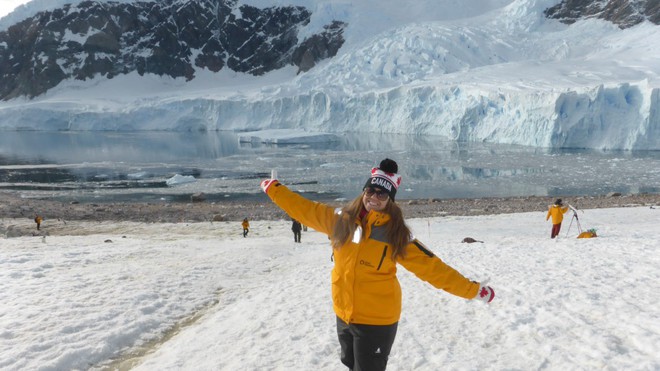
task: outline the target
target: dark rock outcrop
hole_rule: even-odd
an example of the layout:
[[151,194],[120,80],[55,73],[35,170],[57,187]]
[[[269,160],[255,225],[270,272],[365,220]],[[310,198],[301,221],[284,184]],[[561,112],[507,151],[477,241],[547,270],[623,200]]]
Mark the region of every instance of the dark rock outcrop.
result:
[[307,71],[322,59],[334,57],[344,41],[343,36],[344,22],[334,22],[325,26],[324,30],[304,40],[298,40],[298,30],[310,22],[311,12],[302,7],[273,7],[262,9],[249,6],[237,6],[236,0],[181,1],[177,0],[126,3],[86,1],[50,11],[41,12],[0,32],[0,98],[5,100],[21,96],[36,97],[69,78],[86,80],[100,75],[110,79],[118,75],[137,71],[141,76],[147,73],[194,79],[196,67],[216,72],[225,68],[254,75],[259,75],[290,65],[297,65],[300,71]]
[[558,4],[545,10],[544,13],[547,17],[557,19],[566,24],[571,24],[583,18],[598,18],[610,21],[616,24],[623,29],[631,27],[647,20],[655,24],[660,24],[660,0],[611,0],[607,1],[595,0],[564,0]]

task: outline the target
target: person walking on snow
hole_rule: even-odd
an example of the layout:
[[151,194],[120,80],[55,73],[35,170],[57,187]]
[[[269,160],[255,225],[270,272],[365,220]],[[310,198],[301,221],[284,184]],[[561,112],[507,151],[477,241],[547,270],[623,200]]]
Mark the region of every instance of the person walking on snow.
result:
[[551,238],[553,239],[559,234],[561,226],[563,219],[563,215],[568,211],[568,207],[563,206],[562,199],[557,199],[554,204],[549,207],[548,212],[546,217],[546,221],[552,217],[552,224],[553,222],[551,233]]
[[396,273],[399,264],[424,281],[455,296],[490,303],[495,295],[492,287],[468,279],[443,261],[412,235],[403,218],[402,211],[394,199],[401,182],[397,162],[385,158],[378,167],[372,169],[360,195],[345,207],[336,209],[331,206],[309,200],[292,191],[275,179],[267,179],[261,182],[261,187],[271,200],[291,217],[312,228],[329,236],[333,250],[334,264],[331,275],[333,308],[336,316],[336,329],[341,350],[340,361],[351,370],[385,370],[396,334],[402,306],[401,288]]
[[40,230],[40,226],[43,220],[42,216],[35,214],[35,216],[34,220],[36,224],[37,228],[37,230]]
[[294,219],[293,220],[292,225],[292,229],[294,236],[294,242],[299,243],[301,242],[301,234],[302,226],[300,222]]
[[244,238],[247,237],[249,230],[249,226],[250,228],[249,222],[247,218],[243,218],[245,219],[242,222],[243,232],[243,236]]

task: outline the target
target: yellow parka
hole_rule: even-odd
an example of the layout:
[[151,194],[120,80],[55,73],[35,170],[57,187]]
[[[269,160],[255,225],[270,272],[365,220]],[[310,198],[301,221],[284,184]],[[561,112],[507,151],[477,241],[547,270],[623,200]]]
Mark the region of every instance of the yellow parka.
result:
[[242,224],[241,222],[243,229],[249,229],[249,225],[250,226],[248,221],[247,220],[243,220]]
[[[334,252],[335,265],[331,273],[333,308],[337,316],[347,323],[374,325],[389,325],[399,321],[401,310],[401,289],[396,275],[397,262],[421,279],[454,295],[468,299],[475,299],[480,284],[469,280],[433,254],[421,243],[415,239],[406,247],[405,257],[399,257],[396,262],[391,259],[391,245],[386,241],[385,226],[390,220],[389,214],[371,211],[364,218],[353,239]],[[338,216],[334,208],[324,204],[308,200],[278,183],[273,183],[268,190],[268,196],[291,217],[312,228],[327,235],[331,234]]]
[[555,224],[561,224],[563,220],[563,214],[567,212],[568,211],[568,207],[562,207],[558,205],[552,205],[551,207],[550,205],[546,218],[546,222],[551,216],[552,218],[552,223]]

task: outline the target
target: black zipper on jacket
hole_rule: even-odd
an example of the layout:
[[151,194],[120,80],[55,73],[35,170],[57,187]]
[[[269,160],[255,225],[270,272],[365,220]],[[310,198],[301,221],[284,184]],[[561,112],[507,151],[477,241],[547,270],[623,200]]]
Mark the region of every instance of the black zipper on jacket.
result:
[[377,269],[377,270],[381,270],[380,269],[385,258],[387,253],[388,246],[386,244],[383,250],[383,253],[378,266]]

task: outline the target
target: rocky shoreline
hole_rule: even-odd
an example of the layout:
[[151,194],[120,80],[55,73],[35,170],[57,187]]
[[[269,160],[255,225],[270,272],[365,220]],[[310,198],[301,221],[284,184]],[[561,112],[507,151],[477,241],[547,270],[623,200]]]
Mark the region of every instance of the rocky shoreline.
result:
[[[126,221],[156,223],[198,222],[211,221],[239,221],[246,217],[251,220],[275,220],[287,218],[286,214],[265,198],[261,201],[244,201],[177,203],[91,203],[63,202],[46,199],[22,198],[18,193],[0,193],[0,219],[16,219],[27,218],[32,220],[37,213],[44,218],[44,226],[49,220],[72,221]],[[556,197],[529,196],[521,197],[463,199],[434,199],[398,200],[406,218],[418,218],[442,216],[464,216],[530,212],[534,211],[545,212]],[[613,208],[642,206],[655,207],[660,205],[660,194],[646,194],[624,195],[613,194],[597,196],[564,196],[564,201],[579,209]],[[334,206],[344,206],[346,202],[331,201],[325,202]]]

